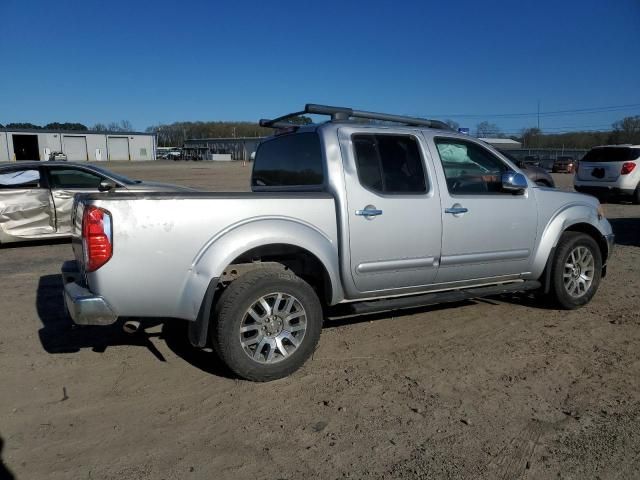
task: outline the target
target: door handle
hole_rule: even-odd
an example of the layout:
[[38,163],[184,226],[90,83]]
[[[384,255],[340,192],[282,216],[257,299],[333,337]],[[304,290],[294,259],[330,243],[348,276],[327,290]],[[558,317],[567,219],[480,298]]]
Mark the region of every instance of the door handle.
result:
[[369,217],[382,215],[383,211],[378,209],[370,208],[366,208],[362,210],[356,210],[355,213],[356,215],[361,216]]
[[445,209],[445,213],[454,214],[454,215],[468,212],[468,209],[464,207],[459,206],[456,206],[448,208]]
[[73,197],[73,194],[63,193],[58,192],[58,193],[55,194],[55,198],[56,197],[60,199],[69,199]]

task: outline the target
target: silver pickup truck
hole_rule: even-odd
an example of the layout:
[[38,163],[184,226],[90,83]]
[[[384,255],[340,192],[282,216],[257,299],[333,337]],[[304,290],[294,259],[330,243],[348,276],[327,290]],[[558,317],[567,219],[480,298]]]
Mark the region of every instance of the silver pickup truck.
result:
[[[73,247],[76,261],[63,264],[65,305],[76,324],[112,325],[119,317],[167,317],[188,320],[190,343],[199,348],[211,343],[220,357],[237,376],[260,382],[287,376],[301,366],[317,347],[324,318],[414,307],[511,292],[531,291],[547,297],[561,308],[572,309],[588,303],[595,294],[613,247],[613,233],[595,197],[540,187],[527,179],[512,162],[489,146],[469,136],[452,132],[442,122],[310,104],[303,111],[260,123],[275,128],[277,132],[258,147],[251,179],[252,193],[165,192],[161,193],[112,192],[77,196],[75,203]],[[300,126],[287,121],[303,113],[331,116],[325,123]]]

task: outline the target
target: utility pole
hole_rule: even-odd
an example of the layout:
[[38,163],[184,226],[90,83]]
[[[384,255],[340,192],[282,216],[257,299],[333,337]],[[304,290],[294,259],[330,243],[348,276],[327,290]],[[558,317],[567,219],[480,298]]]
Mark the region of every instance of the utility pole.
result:
[[539,131],[540,129],[540,102],[538,99],[537,108],[537,127]]

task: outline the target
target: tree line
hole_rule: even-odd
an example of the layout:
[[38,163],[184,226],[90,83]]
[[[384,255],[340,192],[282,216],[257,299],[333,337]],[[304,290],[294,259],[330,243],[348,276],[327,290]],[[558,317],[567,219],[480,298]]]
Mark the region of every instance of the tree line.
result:
[[[547,133],[536,127],[523,128],[519,135],[505,135],[496,124],[484,121],[477,124],[475,133],[477,137],[502,138],[510,138],[522,143],[523,148],[563,148],[588,149],[598,145],[615,144],[640,144],[640,116],[629,116],[613,123],[610,130],[604,131],[579,131],[560,133]],[[448,119],[446,123],[457,129],[457,123]]]
[[[495,124],[485,121],[478,123],[471,133],[479,137],[510,138],[522,143],[524,148],[565,148],[588,149],[596,145],[629,143],[640,144],[640,116],[629,116],[613,123],[609,131],[579,131],[563,133],[547,133],[536,127],[523,128],[519,135],[507,135]],[[198,121],[194,122],[176,122],[169,124],[159,124],[147,128],[145,132],[157,134],[158,146],[182,146],[187,139],[255,137],[269,136],[273,133],[273,129],[262,127],[252,122]],[[81,123],[51,123],[41,126],[29,123],[8,123],[5,128],[25,129],[68,130],[86,131],[91,130],[105,132],[121,132],[134,130],[130,121],[123,120],[106,124],[98,123],[89,128]],[[304,116],[290,119],[291,123],[302,124],[311,123],[311,118]],[[456,131],[460,124],[447,118],[444,122]]]
[[90,131],[88,130],[104,132],[128,132],[133,131],[133,127],[130,121],[126,120],[123,120],[118,122],[111,122],[107,124],[97,123],[90,128],[81,123],[74,123],[68,122],[62,123],[58,122],[54,122],[43,125],[39,125],[31,123],[9,123],[5,125],[0,124],[0,128],[15,129],[48,130],[79,131]]

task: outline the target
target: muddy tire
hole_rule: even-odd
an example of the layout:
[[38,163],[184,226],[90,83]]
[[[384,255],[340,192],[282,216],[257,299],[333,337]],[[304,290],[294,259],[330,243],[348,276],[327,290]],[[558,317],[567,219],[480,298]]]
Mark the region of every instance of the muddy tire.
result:
[[212,343],[219,356],[236,375],[248,380],[262,382],[286,377],[301,367],[314,351],[319,340],[323,321],[322,307],[317,295],[311,286],[288,269],[262,268],[247,273],[231,283],[222,294],[216,305],[211,331]]
[[569,310],[578,308],[586,304],[593,298],[599,286],[602,270],[602,259],[599,247],[595,240],[589,235],[578,232],[564,232],[561,237],[556,248],[555,255],[552,263],[551,280],[549,299],[558,307]]

